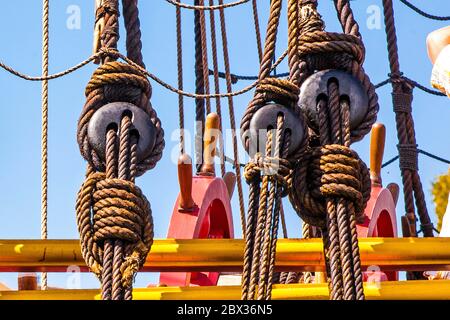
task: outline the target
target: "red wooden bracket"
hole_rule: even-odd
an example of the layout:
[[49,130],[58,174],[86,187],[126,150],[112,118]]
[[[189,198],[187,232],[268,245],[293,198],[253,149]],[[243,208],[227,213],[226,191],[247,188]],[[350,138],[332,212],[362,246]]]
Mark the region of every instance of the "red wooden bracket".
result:
[[[179,208],[180,194],[178,197],[174,207],[168,231],[167,238],[185,239],[234,238],[232,214],[229,196],[227,188],[224,182],[221,178],[210,176],[194,176],[192,182],[192,197],[196,205],[191,211],[184,210]],[[192,272],[188,273],[176,272],[164,272],[160,274],[160,285],[175,286],[213,286],[217,285],[220,272]]]

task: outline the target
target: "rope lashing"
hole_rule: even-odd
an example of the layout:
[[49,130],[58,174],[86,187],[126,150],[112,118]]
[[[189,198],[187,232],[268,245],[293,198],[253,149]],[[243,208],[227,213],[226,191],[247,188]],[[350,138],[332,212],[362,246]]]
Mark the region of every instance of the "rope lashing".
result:
[[299,47],[300,57],[304,57],[313,54],[321,54],[321,55],[329,53],[334,54],[338,53],[339,55],[346,54],[348,59],[352,59],[360,64],[363,62],[365,55],[364,47],[360,39],[356,36],[338,33],[319,31],[309,32],[301,34],[299,40]]
[[325,199],[330,197],[337,198],[344,198],[352,202],[355,207],[356,218],[361,221],[364,213],[364,209],[370,196],[370,177],[368,169],[362,160],[361,161],[356,152],[347,147],[336,144],[332,144],[312,149],[297,165],[298,170],[294,171],[292,182],[293,187],[290,194],[291,201],[302,220],[311,225],[322,228],[326,227],[326,217],[327,211]]
[[260,179],[260,177],[265,175],[270,176],[271,181],[276,181],[283,191],[282,194],[287,196],[287,190],[289,183],[291,174],[291,170],[289,161],[281,158],[276,157],[266,156],[258,152],[250,162],[245,166],[244,171],[244,177],[247,183],[251,183]]
[[400,167],[403,170],[410,170],[417,171],[418,169],[418,153],[417,144],[398,144],[397,149],[398,147]]
[[124,287],[131,286],[135,274],[142,266],[153,242],[153,226],[150,205],[140,189],[132,182],[119,179],[107,179],[104,173],[96,172],[88,175],[79,192],[76,206],[77,218],[81,239],[82,254],[90,270],[101,280],[103,268],[103,242],[108,239],[116,239],[125,240],[127,244],[125,251],[130,252],[122,265],[121,279]]

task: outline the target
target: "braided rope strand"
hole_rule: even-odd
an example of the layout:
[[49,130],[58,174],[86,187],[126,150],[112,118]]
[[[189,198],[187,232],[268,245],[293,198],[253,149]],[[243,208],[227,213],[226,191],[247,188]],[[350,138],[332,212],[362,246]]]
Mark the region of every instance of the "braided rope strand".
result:
[[[41,148],[41,239],[47,239],[48,235],[47,223],[48,207],[48,127],[48,81],[46,80],[42,82],[42,102],[41,106],[42,110]],[[49,0],[43,0],[43,21],[42,19],[43,31],[42,58],[42,77],[48,77],[49,60]],[[41,290],[47,290],[47,273],[41,273]]]

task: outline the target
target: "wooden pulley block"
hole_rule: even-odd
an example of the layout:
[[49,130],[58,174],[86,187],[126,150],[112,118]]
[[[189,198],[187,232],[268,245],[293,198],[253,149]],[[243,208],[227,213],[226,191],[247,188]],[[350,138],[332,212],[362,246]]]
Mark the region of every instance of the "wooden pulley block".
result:
[[[274,103],[268,103],[255,112],[250,122],[250,126],[248,131],[244,133],[241,137],[243,143],[246,147],[248,153],[252,158],[257,152],[264,153],[266,148],[267,135],[268,131],[273,130],[274,134],[277,127],[277,120],[279,115],[282,115],[284,119],[283,126],[283,132],[289,131],[290,135],[290,141],[288,155],[293,154],[300,147],[307,135],[302,115],[296,113],[290,108],[280,104]],[[273,139],[273,143],[275,143],[275,139]]]
[[318,129],[317,103],[320,98],[328,99],[328,86],[331,81],[336,82],[339,88],[340,100],[344,100],[348,102],[350,110],[350,128],[355,129],[364,120],[369,108],[368,96],[361,82],[352,75],[347,72],[340,70],[329,69],[320,71],[313,74],[305,80],[300,88],[300,92],[299,96],[298,105],[304,112],[312,128],[317,131]]
[[105,159],[106,145],[106,137],[107,131],[111,128],[116,128],[119,135],[120,133],[120,125],[123,117],[128,116],[131,118],[132,125],[131,133],[135,135],[138,139],[137,148],[137,160],[141,161],[150,155],[155,144],[156,138],[156,129],[149,115],[144,111],[133,104],[125,102],[113,102],[105,105],[98,109],[93,115],[88,124],[88,140],[101,159]]

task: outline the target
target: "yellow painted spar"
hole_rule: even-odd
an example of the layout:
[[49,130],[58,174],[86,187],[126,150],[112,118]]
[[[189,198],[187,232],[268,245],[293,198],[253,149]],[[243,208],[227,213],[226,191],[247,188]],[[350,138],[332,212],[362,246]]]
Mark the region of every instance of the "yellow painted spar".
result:
[[[450,299],[450,280],[436,280],[432,281],[424,280],[419,281],[399,281],[375,283],[365,283],[364,289],[367,300],[385,300]],[[222,286],[216,287],[213,286],[209,287],[165,287],[138,289],[133,289],[133,300],[239,300],[241,296],[241,290],[239,286]],[[6,291],[0,292],[0,300],[88,300],[101,299],[99,290],[58,290],[36,291]],[[272,293],[272,299],[276,300],[281,299],[285,300],[289,299],[304,300],[312,299],[319,300],[324,300],[329,299],[327,284],[294,284],[290,285],[274,285]]]
[[[239,272],[242,267],[244,244],[242,239],[220,239],[186,240],[165,239],[155,240],[150,253],[145,264],[145,271],[232,271]],[[385,268],[382,270],[450,270],[450,238],[441,238],[360,238],[359,243],[362,263],[363,267],[374,266]],[[0,272],[19,271],[66,271],[68,266],[78,266],[86,270],[81,254],[78,240],[0,240]],[[295,270],[324,271],[323,245],[321,239],[279,239],[277,246],[277,258],[276,265],[278,270]]]

